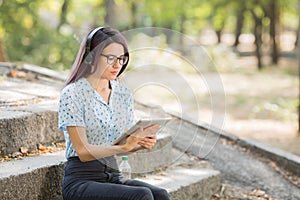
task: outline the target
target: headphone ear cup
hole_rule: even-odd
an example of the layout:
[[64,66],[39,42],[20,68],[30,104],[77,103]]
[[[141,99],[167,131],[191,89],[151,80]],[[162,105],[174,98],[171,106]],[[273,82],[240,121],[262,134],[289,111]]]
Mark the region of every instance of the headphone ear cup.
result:
[[84,63],[88,65],[93,65],[94,57],[94,52],[90,52],[85,56],[84,61]]

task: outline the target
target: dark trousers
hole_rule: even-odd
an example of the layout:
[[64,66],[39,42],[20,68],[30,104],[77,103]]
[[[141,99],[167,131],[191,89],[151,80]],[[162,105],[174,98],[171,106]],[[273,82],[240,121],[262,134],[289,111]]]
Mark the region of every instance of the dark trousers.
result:
[[124,180],[118,169],[117,163],[114,157],[109,157],[98,160],[86,162],[81,162],[78,157],[73,157],[68,159],[66,164],[64,177],[62,185],[63,195],[64,200],[135,200],[169,200],[170,198],[166,190],[137,180]]

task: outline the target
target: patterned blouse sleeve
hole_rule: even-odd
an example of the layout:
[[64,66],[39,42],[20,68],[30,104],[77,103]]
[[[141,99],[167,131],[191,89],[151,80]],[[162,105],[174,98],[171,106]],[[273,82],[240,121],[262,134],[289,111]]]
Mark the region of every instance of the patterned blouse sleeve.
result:
[[58,119],[59,123],[59,129],[66,131],[67,126],[81,126],[85,127],[84,118],[83,105],[83,101],[74,89],[67,86],[62,92],[59,103]]
[[128,121],[127,119],[126,129],[128,129],[132,127],[135,123],[134,108],[134,99],[132,94],[131,93],[128,101],[127,109],[128,107],[128,119],[127,117]]

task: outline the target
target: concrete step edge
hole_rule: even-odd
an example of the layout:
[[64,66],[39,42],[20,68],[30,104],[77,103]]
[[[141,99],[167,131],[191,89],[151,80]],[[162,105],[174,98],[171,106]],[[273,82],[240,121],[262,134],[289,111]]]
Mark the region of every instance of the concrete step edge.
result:
[[48,101],[43,101],[36,104],[31,104],[23,106],[16,106],[8,107],[1,109],[0,114],[0,155],[6,155],[14,153],[19,151],[21,147],[25,147],[31,150],[35,150],[38,144],[48,145],[53,143],[60,142],[64,141],[64,137],[63,132],[59,130],[57,125],[58,119],[58,100],[46,100]]
[[[129,155],[129,159],[133,169],[137,173],[142,173],[152,171],[158,168],[166,166],[170,164],[171,155],[172,147],[171,136],[165,133],[158,136],[157,141],[155,148],[149,150],[145,150]],[[65,155],[65,151],[61,150],[53,153],[39,154],[41,155],[23,157],[19,160],[13,160],[5,162],[0,163],[0,178],[7,178],[11,176],[17,176],[23,174],[30,173],[37,169],[45,167],[54,166],[66,162]],[[147,163],[157,161],[159,158],[162,162],[155,162],[154,165],[149,166],[139,164],[143,162]],[[141,167],[149,167],[149,169],[142,170]],[[121,156],[117,156],[117,160],[120,160]]]
[[[4,200],[15,199],[25,200],[28,199],[61,199],[61,183],[63,172],[65,162],[64,151],[54,153],[50,154],[45,154],[37,156],[29,157],[24,157],[23,160],[18,160],[0,163],[0,199]],[[47,198],[42,198],[45,196]]]
[[[27,157],[22,160],[11,161],[0,164],[0,199],[33,199],[61,199],[61,183],[65,162],[64,151],[32,157]],[[164,186],[168,189],[174,199],[179,199],[182,197],[193,193],[194,196],[205,195],[211,196],[211,194],[216,192],[219,187],[220,178],[218,172],[209,168],[207,169],[202,168],[200,169],[189,169],[182,167],[173,168],[175,169],[165,171],[167,175],[161,178],[167,178],[168,176],[169,183]],[[185,181],[187,177],[192,177],[190,181]],[[174,186],[177,182],[181,182],[181,185]],[[148,181],[152,181],[150,175]],[[158,180],[156,177],[152,180]],[[212,191],[209,193],[206,191]]]
[[220,172],[212,169],[199,168],[195,167],[191,168],[187,168],[179,166],[175,167],[175,168],[167,170],[160,174],[147,175],[146,177],[136,179],[167,189],[170,195],[172,200],[183,200],[181,199],[188,200],[210,200],[213,194],[217,194],[221,187],[221,177]]
[[35,150],[37,148],[37,144],[50,144],[54,142],[60,142],[64,140],[64,136],[62,132],[58,129],[57,124],[57,100],[52,100],[37,104],[15,107],[10,107],[0,110],[0,131],[1,135],[0,140],[0,155],[5,155],[13,153],[19,151],[19,147],[25,147],[31,150]]
[[[297,176],[300,176],[300,170],[298,170],[300,166],[300,156],[272,146],[268,145],[268,144],[251,139],[243,139],[236,136],[214,126],[204,123],[196,122],[189,118],[184,116],[180,116],[179,114],[173,112],[169,112],[170,115],[180,121],[180,125],[187,126],[194,126],[194,130],[196,130],[207,138],[207,136],[214,138],[215,143],[219,138],[223,138],[229,141],[233,141],[238,145],[245,148],[249,149],[253,153],[258,154],[264,158],[268,159],[275,163],[288,172]],[[187,151],[197,145],[195,142],[190,139],[189,145],[184,145],[182,141],[176,141],[176,137],[173,142],[179,149]],[[189,138],[187,137],[184,139],[189,140]],[[208,155],[208,151],[204,157]],[[195,132],[194,136],[196,135],[196,131]],[[200,135],[198,133],[197,137]]]

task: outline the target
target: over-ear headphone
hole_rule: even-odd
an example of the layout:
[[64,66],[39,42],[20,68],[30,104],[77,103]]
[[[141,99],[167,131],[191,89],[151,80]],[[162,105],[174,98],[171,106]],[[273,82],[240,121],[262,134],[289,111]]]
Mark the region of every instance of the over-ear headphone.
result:
[[93,65],[94,57],[94,52],[91,51],[91,43],[94,36],[98,31],[104,28],[105,27],[99,27],[97,28],[96,28],[88,34],[86,42],[86,46],[84,55],[83,60],[84,58],[84,63],[88,65]]

